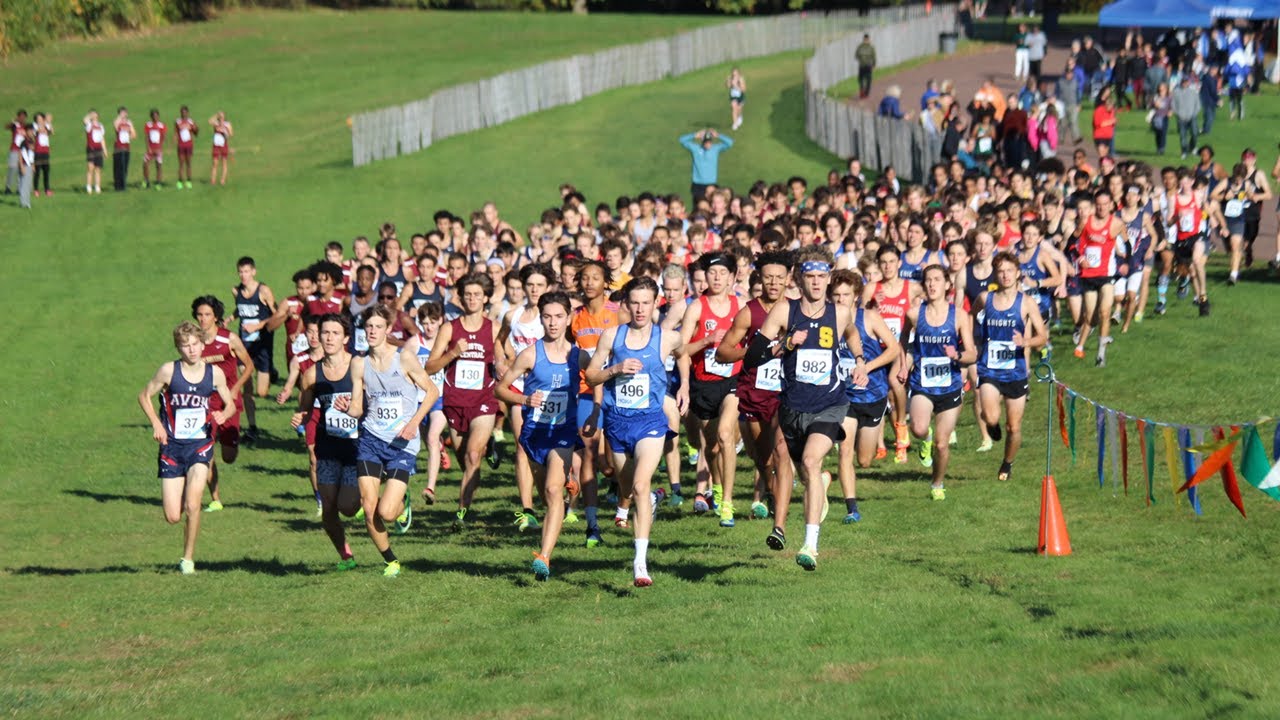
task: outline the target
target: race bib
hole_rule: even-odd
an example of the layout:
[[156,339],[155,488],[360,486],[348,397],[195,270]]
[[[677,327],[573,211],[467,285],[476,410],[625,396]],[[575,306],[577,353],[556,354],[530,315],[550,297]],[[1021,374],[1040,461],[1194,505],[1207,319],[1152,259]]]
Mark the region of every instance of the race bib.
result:
[[184,143],[188,143],[192,141],[192,136],[189,130],[185,127],[179,129],[179,133],[178,133],[180,141]]
[[118,141],[122,144],[128,145],[130,141],[130,132],[126,129],[122,129],[118,131]]
[[357,353],[364,353],[368,351],[369,347],[367,337],[364,328],[356,328],[354,338],[354,348]]
[[1102,266],[1102,248],[1097,246],[1091,246],[1086,248],[1085,253],[1085,259],[1086,267],[1091,268],[1096,268]]
[[795,370],[797,382],[821,386],[830,384],[833,368],[832,355],[831,351],[812,348],[808,348],[797,351]]
[[1188,211],[1184,211],[1179,214],[1178,228],[1181,232],[1186,233],[1196,232],[1196,227],[1195,216],[1194,212]]
[[159,130],[151,129],[148,134],[149,141],[152,145],[156,145],[160,144],[161,140],[161,134]]
[[213,145],[216,147],[224,147],[226,144],[226,136],[219,133],[215,133],[213,137]]
[[1242,215],[1244,210],[1244,202],[1239,199],[1231,199],[1233,200],[1228,200],[1225,206],[1224,213],[1227,217],[1238,217]]
[[43,147],[49,147],[49,135],[46,133],[39,133],[37,137],[38,137],[38,144]]
[[91,136],[94,144],[101,144],[104,139],[104,130],[100,128],[96,128],[91,131]]
[[260,335],[260,331],[246,332],[242,331],[244,322],[257,322],[258,306],[255,304],[238,304],[238,314],[241,318],[242,332],[242,339],[247,342],[253,342],[258,340]]
[[564,391],[554,391],[545,394],[544,400],[540,406],[534,407],[530,421],[535,424],[557,426],[564,425],[567,421],[567,410],[569,399],[568,393]]
[[763,391],[770,392],[780,392],[783,372],[781,358],[774,358],[757,368],[755,387]]
[[291,352],[295,355],[301,355],[309,350],[310,346],[305,333],[299,333],[293,340],[291,344]]
[[[346,439],[353,439],[358,437],[358,420],[345,412],[338,410],[330,405],[324,413],[324,424],[326,434],[331,437]],[[343,393],[348,397],[350,395]]]
[[926,357],[920,359],[920,367],[921,387],[928,389],[945,389],[949,387],[952,379],[951,360],[945,357]]
[[175,411],[174,422],[174,438],[178,440],[195,440],[207,438],[206,428],[207,410],[203,408],[180,408]]
[[733,363],[722,363],[717,361],[715,356],[716,352],[716,348],[708,348],[704,354],[704,366],[707,373],[724,378],[728,378],[732,376],[733,372]]
[[883,319],[890,332],[895,340],[900,339],[900,334],[902,326],[902,318],[889,316],[885,315]]
[[370,428],[381,432],[393,432],[398,430],[402,422],[403,407],[398,397],[385,399],[375,395],[371,397],[371,407],[366,411],[365,422]]
[[648,407],[648,399],[650,391],[650,379],[648,373],[640,373],[635,375],[625,376],[625,379],[619,378],[614,387],[615,397],[615,404],[618,408],[627,409],[644,409]]
[[459,360],[455,362],[454,387],[463,390],[482,390],[484,375],[484,363],[476,360]]
[[665,370],[669,373],[674,372],[676,364],[675,356],[668,356],[664,362],[664,366]]
[[15,134],[13,137],[15,146],[22,147],[25,142],[26,138],[24,134]]
[[982,137],[977,140],[977,151],[984,154],[990,152],[992,148],[992,139],[988,137]]
[[1018,349],[1012,341],[989,341],[987,347],[987,368],[994,370],[1013,370],[1019,353]]

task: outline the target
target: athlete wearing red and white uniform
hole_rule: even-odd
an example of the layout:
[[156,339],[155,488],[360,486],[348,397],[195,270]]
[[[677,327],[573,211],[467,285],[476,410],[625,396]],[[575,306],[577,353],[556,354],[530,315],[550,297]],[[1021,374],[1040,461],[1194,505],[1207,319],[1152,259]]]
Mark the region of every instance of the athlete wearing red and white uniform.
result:
[[198,123],[190,116],[188,107],[184,105],[180,108],[180,115],[174,122],[176,137],[178,164],[178,173],[177,188],[182,189],[184,181],[186,188],[191,189],[191,159],[193,155],[195,138],[199,132]]
[[86,139],[86,160],[87,164],[86,179],[86,193],[101,193],[101,175],[105,153],[105,127],[100,121],[96,111],[90,111],[85,117],[83,122]]
[[[900,277],[901,253],[893,244],[887,244],[878,251],[877,260],[883,280],[865,288],[862,300],[864,307],[873,303],[894,337],[899,338],[911,305],[918,302],[922,295],[919,284]],[[889,372],[891,409],[895,438],[895,463],[900,464],[907,462],[907,451],[910,445],[907,423],[907,396],[906,385],[898,379],[898,372]]]
[[1094,196],[1094,216],[1083,219],[1077,247],[1080,270],[1079,275],[1083,298],[1083,307],[1074,356],[1084,358],[1084,346],[1088,339],[1095,311],[1099,318],[1099,349],[1095,364],[1099,367],[1105,366],[1106,347],[1112,342],[1110,331],[1115,290],[1113,279],[1118,275],[1127,275],[1124,223],[1114,215],[1115,203],[1108,189],[1099,189]]
[[150,118],[144,125],[144,138],[146,145],[146,151],[143,161],[144,187],[150,186],[150,164],[155,163],[155,182],[159,185],[162,181],[163,148],[168,129],[167,125],[160,119],[160,113],[158,109],[151,109]]
[[[254,374],[254,366],[243,344],[238,337],[221,327],[225,308],[222,302],[213,296],[201,296],[192,301],[192,314],[200,328],[204,345],[201,357],[206,362],[220,368],[228,380],[231,393],[235,400],[235,410],[227,416],[226,421],[212,427],[212,436],[222,445],[221,456],[223,461],[230,464],[237,458],[240,433],[239,413],[243,408],[242,392],[245,385]],[[217,463],[212,462],[209,487],[213,499],[205,511],[216,511],[222,509],[219,493]],[[211,399],[210,409],[214,413],[224,408],[221,399]]]

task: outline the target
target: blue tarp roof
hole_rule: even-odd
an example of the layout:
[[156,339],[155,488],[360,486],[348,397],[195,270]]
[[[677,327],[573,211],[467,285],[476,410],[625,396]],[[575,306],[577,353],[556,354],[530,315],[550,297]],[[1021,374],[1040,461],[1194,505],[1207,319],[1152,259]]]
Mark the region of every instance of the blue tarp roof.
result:
[[1222,18],[1264,19],[1280,17],[1280,3],[1275,0],[1119,0],[1102,8],[1099,14],[1099,25],[1105,27],[1208,27],[1216,20]]

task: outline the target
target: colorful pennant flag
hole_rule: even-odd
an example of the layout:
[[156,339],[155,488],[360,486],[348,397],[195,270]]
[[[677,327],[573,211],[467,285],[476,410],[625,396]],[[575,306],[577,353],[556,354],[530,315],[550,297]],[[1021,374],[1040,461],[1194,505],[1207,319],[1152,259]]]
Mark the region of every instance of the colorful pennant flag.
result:
[[1280,463],[1272,466],[1255,426],[1250,426],[1244,431],[1243,451],[1241,465],[1241,472],[1249,483],[1274,499],[1280,501]]
[[[1237,508],[1243,517],[1247,518],[1234,467],[1231,458],[1230,450],[1227,454],[1226,462],[1221,471],[1224,490],[1232,504]],[[1224,439],[1225,435],[1223,428],[1219,427],[1214,430],[1215,437],[1220,440]],[[1232,427],[1232,436],[1238,437],[1238,428]],[[1235,442],[1230,446],[1234,448]]]
[[[1193,443],[1190,428],[1186,426],[1181,426],[1178,431],[1178,440],[1183,469],[1183,476],[1189,481],[1195,474],[1197,467],[1195,456],[1191,453],[1190,448]],[[1187,497],[1194,512],[1198,515],[1202,514],[1198,496],[1198,490],[1191,486],[1187,492]]]
[[1119,443],[1121,455],[1121,464],[1124,493],[1127,497],[1129,482],[1129,451],[1127,431],[1127,418],[1122,412],[1118,416],[1118,421]]
[[1064,404],[1065,386],[1059,384],[1057,387],[1056,402],[1059,424],[1059,430],[1064,447],[1069,448],[1071,447],[1068,434],[1066,422],[1066,416]]
[[1149,506],[1155,502],[1153,481],[1155,458],[1154,435],[1144,419],[1137,419],[1137,425],[1143,458],[1147,488],[1147,505]]
[[1068,445],[1071,453],[1072,463],[1074,465],[1077,459],[1076,438],[1076,394],[1072,391],[1068,390]]
[[1097,474],[1099,486],[1103,487],[1105,483],[1104,474],[1104,466],[1106,454],[1106,409],[1096,403],[1094,404],[1098,451],[1097,456]]
[[1177,449],[1174,429],[1169,426],[1162,427],[1165,450],[1165,460],[1171,483],[1175,496],[1175,504],[1181,504],[1181,500],[1177,492],[1180,482],[1178,478],[1177,467],[1178,462],[1177,453]]

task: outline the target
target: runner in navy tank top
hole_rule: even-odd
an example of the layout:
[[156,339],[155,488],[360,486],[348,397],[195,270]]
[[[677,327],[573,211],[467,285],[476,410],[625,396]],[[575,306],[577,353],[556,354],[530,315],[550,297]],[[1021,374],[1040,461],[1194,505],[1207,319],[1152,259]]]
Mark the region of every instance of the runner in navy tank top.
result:
[[543,524],[540,552],[535,552],[532,567],[536,580],[546,580],[550,575],[550,560],[564,522],[566,506],[566,487],[574,453],[582,444],[578,432],[577,401],[580,375],[589,356],[570,342],[567,337],[571,307],[569,296],[559,291],[543,293],[539,290],[537,304],[543,337],[519,352],[496,388],[497,397],[526,414],[519,438],[519,444],[530,461],[533,480],[541,490],[547,509]]
[[[1037,221],[1023,222],[1022,239],[1018,247],[1016,258],[1022,275],[1023,287],[1028,297],[1035,299],[1042,317],[1048,317],[1056,289],[1062,282],[1057,262],[1052,258],[1046,244],[1042,242],[1044,235],[1042,224]],[[996,277],[997,285],[1000,278]]]
[[840,441],[838,475],[846,505],[845,525],[861,520],[856,493],[855,452],[859,463],[864,468],[869,466],[877,450],[881,424],[886,412],[889,393],[888,370],[898,356],[898,344],[891,330],[876,311],[857,307],[858,299],[862,297],[863,283],[858,275],[848,270],[833,271],[829,292],[829,299],[838,306],[849,308],[854,314],[854,323],[858,330],[866,363],[867,382],[860,385],[854,383],[852,376],[857,360],[843,337],[839,343],[839,372],[849,404],[842,425],[844,440]]
[[455,529],[462,529],[480,479],[480,463],[495,426],[497,403],[494,393],[494,367],[505,364],[505,352],[496,342],[496,331],[492,322],[484,316],[484,309],[493,284],[486,275],[476,273],[462,277],[455,286],[455,297],[461,304],[464,315],[442,326],[437,336],[426,369],[429,374],[446,370],[444,393],[444,412],[449,423],[454,449],[462,451],[463,476],[458,510],[454,523]]
[[291,421],[295,428],[314,417],[317,425],[314,446],[317,485],[321,503],[321,515],[324,529],[340,558],[338,569],[349,570],[356,566],[340,515],[353,516],[360,507],[360,496],[358,484],[356,439],[359,435],[359,413],[363,406],[363,359],[353,357],[346,349],[351,330],[349,318],[338,314],[327,314],[320,319],[319,346],[324,354],[320,361],[310,366],[303,374],[303,387],[298,408]]
[[[158,465],[162,488],[162,504],[167,522],[175,525],[186,511],[187,521],[184,536],[184,553],[179,562],[179,571],[188,575],[194,572],[193,554],[198,530],[204,488],[210,474],[214,427],[223,422],[235,406],[223,372],[218,368],[201,360],[204,347],[201,329],[192,322],[183,322],[173,330],[174,345],[180,354],[180,360],[161,365],[138,396],[138,401],[153,430],[153,439],[159,444]],[[222,399],[222,409],[211,412],[210,398],[216,395]],[[152,399],[161,393],[161,414],[157,415]]]
[[[245,256],[239,259],[237,266],[240,283],[234,290],[236,305],[235,314],[239,321],[239,335],[255,367],[256,379],[254,390],[258,397],[267,397],[270,385],[276,374],[273,365],[273,348],[274,334],[270,329],[269,320],[276,314],[276,301],[270,288],[256,280],[256,267],[252,257]],[[244,404],[249,427],[244,434],[245,441],[251,443],[257,439],[255,392],[245,393]]]
[[[783,475],[788,486],[792,479],[792,467],[778,431],[777,416],[782,380],[782,360],[774,358],[759,367],[744,367],[738,376],[739,424],[745,448],[756,464],[756,481],[751,509],[753,518],[762,519],[769,517],[769,508],[765,501],[773,492],[775,472]],[[770,252],[761,255],[756,262],[756,272],[762,289],[760,297],[751,300],[737,313],[732,326],[717,350],[716,359],[723,363],[739,362],[746,353],[746,342],[756,335],[763,325],[769,311],[784,295],[791,269],[790,253]],[[786,504],[780,506],[781,524],[785,525]]]
[[[847,412],[847,397],[839,371],[838,342],[843,338],[853,352],[855,363],[851,376],[856,383],[866,383],[862,343],[848,307],[834,305],[826,299],[833,259],[826,246],[805,246],[796,255],[795,280],[801,291],[801,299],[780,301],[772,309],[748,348],[745,364],[756,368],[776,356],[783,359],[783,380],[778,423],[792,459],[797,462],[805,489],[805,541],[795,560],[806,570],[816,570],[819,527],[825,514],[826,488],[831,476],[821,470],[824,457],[843,436],[842,424]],[[785,528],[776,525],[766,542],[773,550],[785,547]],[[789,500],[791,488],[774,487],[778,507]]]
[[931,266],[925,269],[925,302],[909,310],[902,336],[903,346],[907,351],[899,365],[898,377],[903,380],[910,379],[910,417],[912,434],[923,441],[929,436],[931,420],[935,422],[935,436],[941,440],[935,443],[926,465],[932,469],[931,497],[935,500],[945,500],[944,477],[950,454],[950,446],[947,440],[955,427],[963,401],[963,380],[961,366],[973,363],[976,355],[970,315],[958,311],[947,299],[950,281],[945,270],[939,266]]
[[631,279],[622,290],[625,305],[630,315],[630,323],[605,331],[584,375],[591,387],[604,386],[604,429],[618,473],[619,497],[632,497],[635,511],[633,524],[635,548],[633,567],[635,586],[644,587],[653,584],[647,568],[647,553],[650,529],[660,497],[650,492],[652,477],[667,446],[677,436],[669,430],[664,408],[666,377],[665,360],[684,344],[682,336],[663,332],[661,326],[655,322],[659,290],[656,282],[646,276]]
[[993,439],[1000,440],[1000,415],[1002,401],[1007,421],[1004,456],[997,478],[1001,481],[1009,480],[1012,464],[1022,440],[1021,426],[1029,387],[1028,351],[1042,347],[1048,338],[1041,314],[1035,304],[1019,291],[1019,267],[1016,257],[1001,252],[994,259],[999,290],[988,295],[978,334],[982,340],[977,366],[980,380],[979,391],[983,421]]

